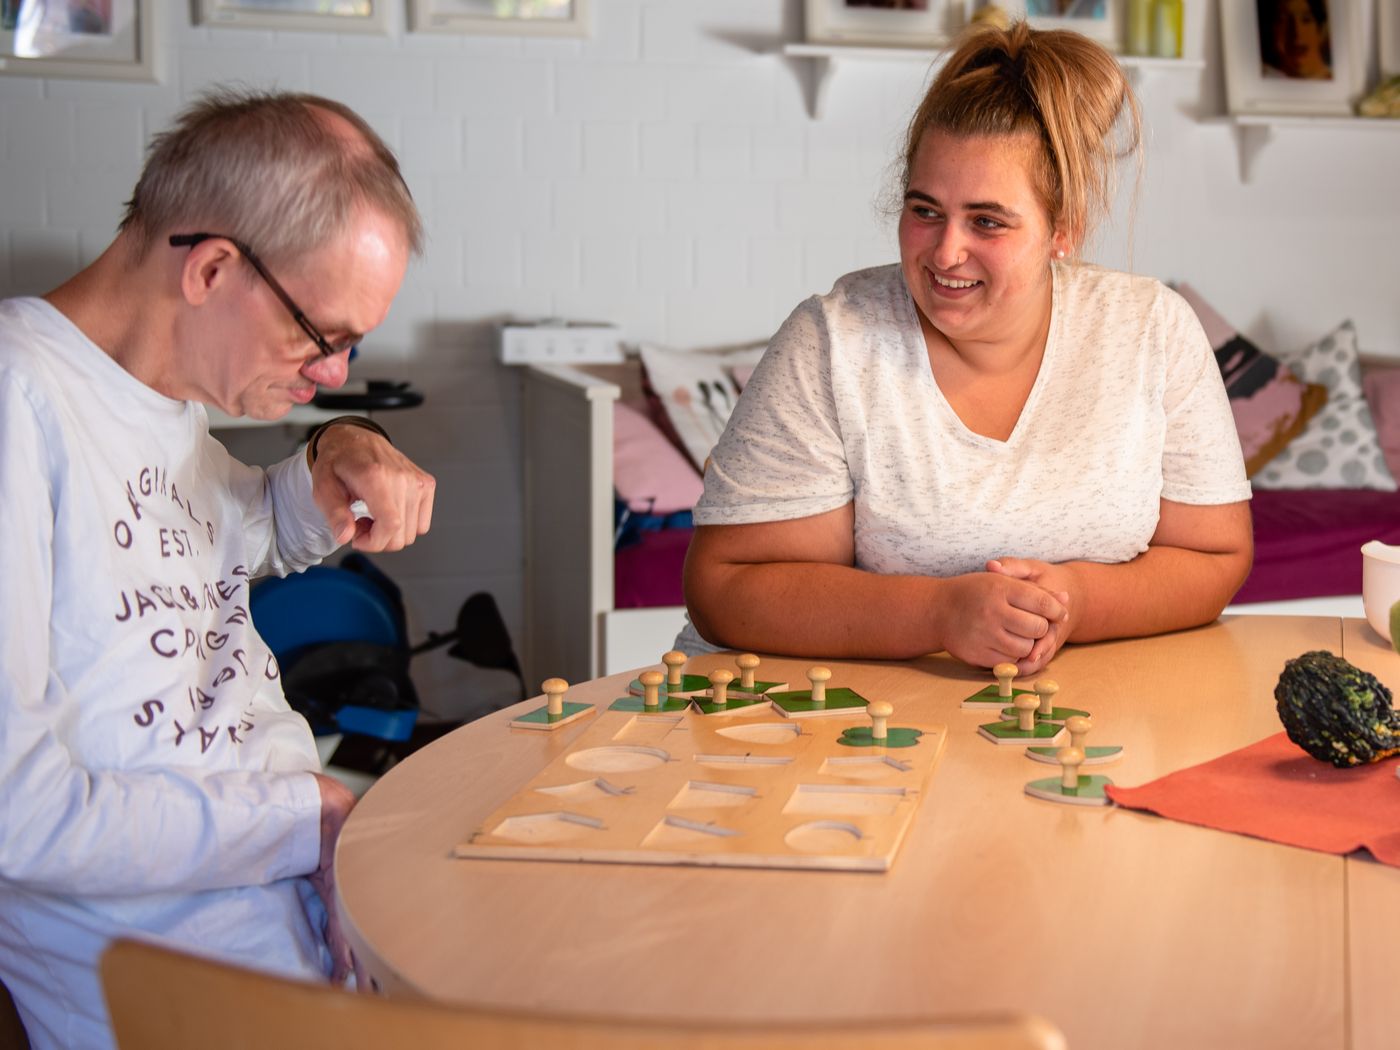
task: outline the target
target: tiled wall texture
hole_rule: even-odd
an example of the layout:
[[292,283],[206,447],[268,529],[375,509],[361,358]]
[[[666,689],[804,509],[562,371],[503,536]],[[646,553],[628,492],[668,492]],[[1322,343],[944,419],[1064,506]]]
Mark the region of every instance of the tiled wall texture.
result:
[[[108,243],[150,135],[199,90],[219,81],[305,90],[336,97],[361,111],[398,151],[430,232],[426,254],[413,265],[387,324],[368,339],[357,375],[413,378],[429,395],[423,408],[385,419],[399,443],[439,477],[434,531],[411,550],[378,560],[406,591],[414,638],[449,628],[468,593],[493,592],[517,641],[521,622],[521,478],[518,377],[494,362],[494,326],[503,319],[551,316],[614,321],[633,339],[690,348],[761,339],[806,295],[825,290],[843,272],[895,259],[893,224],[882,209],[901,133],[926,81],[926,66],[909,60],[841,61],[832,74],[818,119],[807,112],[808,62],[780,55],[782,42],[802,39],[802,0],[594,0],[594,26],[588,40],[409,33],[401,0],[385,37],[192,25],[189,4],[148,0],[161,17],[163,80],[147,84],[0,76],[0,295],[41,293],[96,256]],[[1117,219],[1093,255],[1108,264],[1191,282],[1245,333],[1280,352],[1300,347],[1350,316],[1369,350],[1400,355],[1400,298],[1396,297],[1400,128],[1278,128],[1242,183],[1234,129],[1214,116],[1223,109],[1216,3],[1198,0],[1188,10],[1187,53],[1208,59],[1206,69],[1147,74],[1139,83],[1149,133],[1141,181],[1127,171]],[[414,663],[426,704],[448,712],[478,706],[494,684],[439,652]],[[231,443],[289,448],[297,435],[275,428]]]

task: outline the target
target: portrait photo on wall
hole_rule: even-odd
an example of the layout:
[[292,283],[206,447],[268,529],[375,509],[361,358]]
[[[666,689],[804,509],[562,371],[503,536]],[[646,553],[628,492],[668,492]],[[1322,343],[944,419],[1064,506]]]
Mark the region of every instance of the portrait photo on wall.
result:
[[1023,13],[1032,26],[1039,29],[1069,29],[1090,37],[1115,50],[1121,47],[1122,20],[1120,14],[1121,0],[1024,0],[1023,8],[1012,5],[1013,14]]
[[1363,88],[1366,63],[1360,47],[1362,0],[1242,0],[1220,5],[1228,107],[1232,114],[1313,115],[1351,115]]

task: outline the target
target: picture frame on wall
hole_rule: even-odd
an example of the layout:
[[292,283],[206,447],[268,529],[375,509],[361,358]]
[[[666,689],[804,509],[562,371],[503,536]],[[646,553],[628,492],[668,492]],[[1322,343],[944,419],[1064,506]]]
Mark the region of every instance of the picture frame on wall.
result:
[[1222,47],[1225,67],[1228,111],[1237,115],[1351,116],[1355,101],[1362,89],[1366,65],[1360,48],[1361,3],[1357,0],[1241,0],[1220,6]]
[[808,43],[895,47],[915,49],[942,47],[965,22],[965,0],[891,0],[805,0],[805,36]]
[[1093,39],[1114,51],[1122,50],[1124,27],[1123,0],[1021,0],[1014,13],[1024,16],[1033,28],[1071,30]]
[[1400,6],[1392,2],[1383,2],[1379,4],[1377,15],[1377,33],[1379,48],[1379,68],[1383,78],[1400,75]]
[[156,81],[159,76],[155,0],[0,0],[0,75],[142,81]]
[[202,25],[257,29],[385,34],[389,32],[390,0],[195,0],[195,19]]
[[410,28],[414,31],[471,34],[508,35],[533,35],[563,37],[587,37],[591,30],[590,0],[410,0]]

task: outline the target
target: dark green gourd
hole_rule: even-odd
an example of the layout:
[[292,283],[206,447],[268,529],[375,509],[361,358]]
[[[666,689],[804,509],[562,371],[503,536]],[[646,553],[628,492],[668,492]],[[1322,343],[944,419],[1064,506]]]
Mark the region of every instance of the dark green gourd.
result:
[[1289,738],[1314,757],[1342,768],[1375,762],[1400,752],[1400,714],[1391,708],[1392,692],[1372,675],[1327,651],[1311,651],[1287,662],[1274,691],[1278,712]]

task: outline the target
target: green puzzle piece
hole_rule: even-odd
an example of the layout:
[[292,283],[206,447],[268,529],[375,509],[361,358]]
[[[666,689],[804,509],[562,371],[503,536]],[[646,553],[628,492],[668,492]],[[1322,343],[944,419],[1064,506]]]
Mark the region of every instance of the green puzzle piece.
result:
[[767,703],[766,699],[727,698],[727,704],[722,707],[710,700],[696,696],[691,698],[689,702],[693,703],[703,714],[713,714],[736,710],[761,703]]
[[1027,786],[1048,794],[1058,794],[1066,798],[1108,800],[1104,789],[1113,782],[1106,776],[1079,774],[1078,779],[1078,786],[1074,788],[1066,788],[1062,785],[1060,777],[1047,778],[1030,782]]
[[631,695],[614,700],[608,710],[629,712],[652,713],[679,711],[685,710],[689,706],[690,702],[688,698],[663,698],[656,708],[645,708],[644,703],[644,697]]
[[[1037,710],[1036,715],[1037,721],[1062,722],[1071,717],[1090,717],[1090,713],[1081,709],[1053,707],[1048,715]],[[1019,713],[1014,707],[1006,707],[1000,713],[1004,719],[1016,719]]]
[[837,742],[843,746],[854,747],[862,747],[883,746],[887,748],[901,748],[915,746],[922,733],[920,729],[887,727],[887,739],[881,743],[873,738],[873,728],[869,726],[858,726],[844,730]]
[[[985,687],[972,695],[965,698],[963,702],[985,701],[989,702],[1004,702],[1009,698],[1000,696],[998,685],[994,684]],[[1033,693],[1033,690],[1013,688],[1012,697],[1025,694]]]
[[768,694],[767,698],[788,712],[809,712],[819,710],[827,711],[840,709],[859,708],[867,705],[867,701],[857,693],[848,688],[841,687],[827,689],[825,703],[819,707],[811,701],[811,690],[784,691]]
[[1064,730],[1063,726],[1056,723],[1046,722],[1038,722],[1029,734],[1019,728],[1018,722],[1011,721],[984,724],[980,728],[991,735],[1008,740],[1025,739],[1029,737],[1038,738],[1053,738]]

